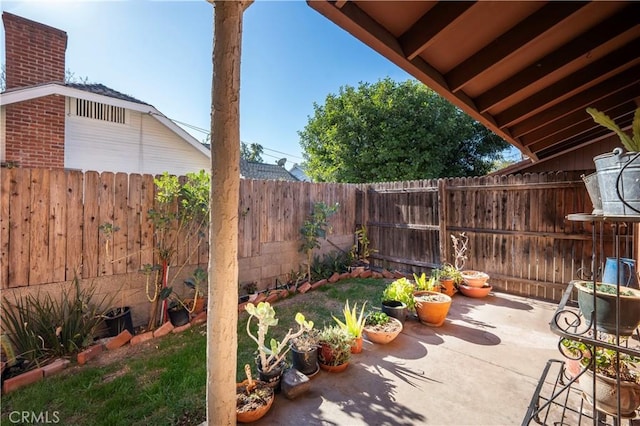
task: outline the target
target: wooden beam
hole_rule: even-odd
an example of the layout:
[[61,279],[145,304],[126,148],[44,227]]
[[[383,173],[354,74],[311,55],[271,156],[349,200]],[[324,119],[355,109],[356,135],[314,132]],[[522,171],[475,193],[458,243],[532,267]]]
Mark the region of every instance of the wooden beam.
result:
[[336,0],[335,5],[338,9],[342,8],[346,3],[349,0]]
[[529,65],[528,67],[502,82],[476,98],[476,103],[480,112],[484,112],[507,98],[573,61],[577,60],[605,42],[610,40],[639,24],[637,16],[640,16],[640,3],[634,3],[625,8],[620,12],[585,32],[553,52]]
[[422,52],[432,41],[434,37],[454,21],[474,4],[474,2],[445,2],[441,1],[421,17],[403,34],[399,38],[400,44],[405,55],[408,60],[412,60]]
[[[590,115],[583,111],[580,118],[570,125],[559,131],[540,137],[534,139],[531,134],[523,136],[521,139],[532,151],[537,152],[577,135],[590,131],[600,126],[600,125],[594,122]],[[623,117],[629,113],[633,114],[634,109],[627,103],[606,111],[609,116],[618,118]]]
[[640,66],[637,65],[592,87],[567,99],[562,102],[510,127],[510,131],[514,133],[523,134],[543,126],[547,123],[558,119],[578,110],[583,110],[599,100],[604,99],[616,93],[625,92],[632,86],[636,86],[640,84]]
[[[584,120],[591,119],[585,110],[577,110],[556,120],[550,121],[538,128],[529,132],[521,133],[514,133],[514,137],[517,137],[524,141],[523,136],[530,136],[533,140],[537,140],[560,131],[577,123]],[[629,103],[633,104],[633,101],[629,101],[630,97],[636,96],[640,96],[640,85],[636,86],[631,86],[628,90],[616,92],[605,98],[591,105],[593,107],[601,111],[606,111],[623,104],[628,104],[629,109],[635,109]]]
[[[546,121],[538,119],[535,117],[526,120],[511,127],[511,131],[515,137],[521,137],[527,133],[539,131],[547,134],[546,126],[554,126],[559,130],[575,122],[576,117],[586,115],[585,109],[584,108],[575,110],[568,114],[564,115],[553,116],[549,115],[545,117]],[[630,102],[629,99],[634,97],[640,95],[640,84],[636,84],[628,87],[624,90],[619,90],[616,92],[612,92],[608,95],[593,102],[589,105],[601,110],[608,109],[626,102]]]
[[467,83],[518,50],[526,49],[527,45],[561,22],[588,3],[582,2],[551,2],[532,14],[457,66],[444,76],[454,92],[461,90]]
[[556,82],[500,113],[495,115],[496,121],[500,127],[507,126],[525,117],[545,108],[564,95],[579,91],[601,76],[613,73],[617,70],[632,64],[640,63],[640,39],[636,39],[620,48],[576,72]]

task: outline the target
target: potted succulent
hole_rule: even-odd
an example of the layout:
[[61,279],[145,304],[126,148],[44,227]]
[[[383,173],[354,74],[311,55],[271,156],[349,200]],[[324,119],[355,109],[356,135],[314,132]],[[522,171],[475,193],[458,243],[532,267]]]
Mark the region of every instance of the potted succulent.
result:
[[618,289],[620,294],[619,301],[620,306],[619,315],[619,327],[618,331],[620,335],[627,336],[632,335],[636,329],[640,326],[640,290],[624,287],[619,287],[614,284],[600,283],[596,283],[596,290],[594,298],[593,282],[585,281],[574,281],[574,286],[578,291],[578,302],[580,310],[588,321],[592,320],[593,312],[596,311],[595,321],[596,329],[603,332],[612,334],[616,333],[616,325],[618,314],[618,304],[617,297]]
[[194,270],[192,277],[187,278],[183,283],[194,292],[193,298],[184,300],[190,313],[199,313],[203,311],[205,306],[205,298],[207,294],[207,284],[208,278],[206,270],[200,267],[199,267]]
[[319,334],[317,329],[310,329],[312,330],[307,330],[301,335],[291,340],[291,350],[293,367],[302,373],[308,376],[314,376],[319,370],[318,360]]
[[250,423],[256,421],[264,416],[270,409],[275,398],[274,389],[261,381],[256,381],[252,379],[250,366],[246,363],[245,372],[248,379],[236,385],[236,409],[237,421],[240,423]]
[[394,340],[403,329],[403,324],[397,319],[389,316],[383,312],[371,312],[366,316],[363,332],[367,339],[373,343],[386,344]]
[[345,370],[348,366],[351,355],[351,349],[354,339],[347,331],[336,325],[334,326],[326,326],[320,331],[319,338],[319,342],[320,348],[318,356],[320,367],[324,370],[331,372],[340,372]]
[[186,304],[179,295],[174,292],[172,287],[165,287],[160,292],[159,296],[159,301],[166,301],[168,309],[167,309],[169,320],[171,321],[172,325],[176,327],[184,325],[188,323],[190,319],[189,311]]
[[449,296],[453,296],[458,290],[459,285],[463,282],[462,276],[461,272],[452,265],[448,263],[445,263],[439,268],[432,270],[432,276],[439,281],[440,285],[441,291],[442,292]]
[[[275,311],[268,302],[261,302],[256,306],[252,303],[248,303],[245,308],[249,315],[247,322],[247,333],[250,338],[256,342],[258,350],[258,355],[256,362],[260,378],[271,386],[278,390],[280,386],[280,381],[285,365],[285,358],[290,348],[290,341],[300,336],[306,331],[313,329],[313,321],[307,321],[302,313],[296,313],[295,320],[299,327],[295,333],[291,328],[280,342],[272,337],[267,346],[266,339],[269,327],[278,325],[278,320],[275,316]],[[251,332],[251,324],[254,318],[257,320],[257,336]]]
[[357,312],[357,304],[356,302],[351,310],[348,299],[343,310],[344,318],[344,322],[332,315],[338,326],[351,335],[354,339],[354,343],[351,349],[351,353],[360,353],[362,350],[362,332],[365,320],[364,315],[364,310],[367,302],[363,303],[359,316]]
[[[640,358],[635,356],[602,347],[594,347],[578,341],[562,339],[563,353],[571,355],[571,359],[579,361],[583,371],[576,374],[580,387],[590,400],[594,402],[594,371],[595,373],[595,405],[597,410],[604,412],[613,416],[617,416],[618,399],[620,403],[620,417],[633,417],[635,412],[640,406],[640,374],[635,365],[640,362]],[[609,336],[606,340],[613,342],[615,336]],[[620,385],[618,394],[618,380]]]
[[[598,187],[598,194],[601,198],[602,214],[607,215],[619,215],[640,216],[640,173],[640,106],[635,111],[632,127],[632,135],[627,134],[609,117],[604,113],[592,108],[586,110],[592,117],[595,122],[615,132],[627,151],[625,154],[622,148],[617,148],[611,153],[604,154],[594,157]],[[595,207],[598,203],[598,199],[591,199]],[[589,191],[591,197],[597,191]]]

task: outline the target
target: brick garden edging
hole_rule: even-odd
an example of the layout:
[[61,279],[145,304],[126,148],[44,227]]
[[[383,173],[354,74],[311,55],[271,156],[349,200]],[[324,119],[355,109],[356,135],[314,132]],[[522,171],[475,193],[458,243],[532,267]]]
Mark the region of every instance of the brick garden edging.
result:
[[[179,327],[175,327],[168,321],[156,330],[133,336],[126,329],[117,336],[107,339],[100,343],[94,345],[77,354],[76,358],[78,365],[83,365],[92,359],[99,357],[103,351],[115,350],[127,344],[135,345],[173,333],[180,333],[194,326],[206,323],[207,315],[206,311],[197,315],[188,323]],[[385,269],[381,272],[369,270],[362,267],[358,267],[349,272],[341,274],[334,273],[330,278],[320,280],[314,283],[305,282],[296,288],[288,289],[273,289],[266,294],[262,293],[252,302],[256,304],[262,301],[272,303],[290,296],[298,292],[303,294],[308,291],[312,291],[322,286],[334,284],[344,279],[353,278],[369,278],[378,279],[382,278],[395,279],[407,276],[398,270],[392,272]],[[51,363],[44,366],[5,380],[2,387],[2,393],[5,394],[58,373],[69,365],[71,361],[64,359],[57,359]],[[248,302],[238,304],[238,311],[243,312]]]

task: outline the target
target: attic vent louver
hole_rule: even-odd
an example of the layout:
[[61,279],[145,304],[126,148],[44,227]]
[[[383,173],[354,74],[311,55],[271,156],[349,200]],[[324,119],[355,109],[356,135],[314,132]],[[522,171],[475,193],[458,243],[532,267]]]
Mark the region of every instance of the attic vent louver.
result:
[[75,115],[83,117],[121,124],[125,124],[125,108],[105,104],[82,99],[75,99]]

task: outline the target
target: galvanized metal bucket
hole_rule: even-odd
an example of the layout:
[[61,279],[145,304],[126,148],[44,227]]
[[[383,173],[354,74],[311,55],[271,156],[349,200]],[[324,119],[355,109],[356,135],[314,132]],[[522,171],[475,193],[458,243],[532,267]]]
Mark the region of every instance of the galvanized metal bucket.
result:
[[616,148],[612,153],[602,154],[594,158],[597,174],[599,189],[602,202],[603,215],[640,216],[640,152],[631,152],[623,153],[622,148]]

